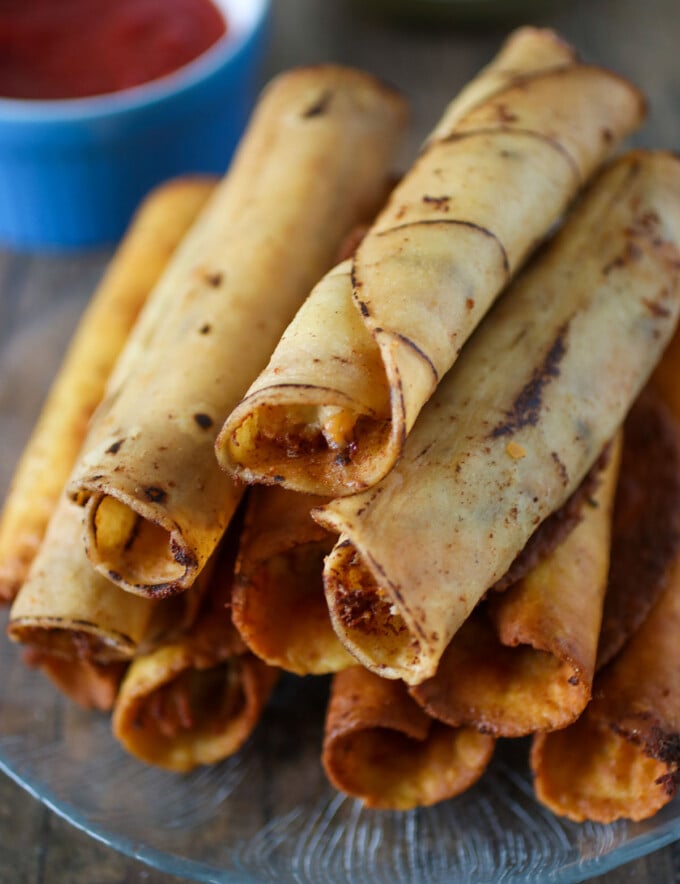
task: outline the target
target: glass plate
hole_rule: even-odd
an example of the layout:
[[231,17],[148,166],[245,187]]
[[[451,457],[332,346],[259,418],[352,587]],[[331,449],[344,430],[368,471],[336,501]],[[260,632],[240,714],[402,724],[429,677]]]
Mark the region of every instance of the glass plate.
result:
[[241,753],[222,764],[181,777],[147,767],[126,756],[110,735],[108,717],[83,711],[62,700],[41,676],[22,665],[18,651],[4,640],[0,652],[0,768],[66,819],[112,847],[167,872],[209,882],[248,882],[366,884],[528,881],[575,882],[607,870],[680,837],[680,804],[676,799],[648,823],[578,824],[558,819],[535,802],[527,762],[527,740],[501,742],[490,769],[477,786],[464,795],[433,808],[404,813],[366,811],[359,802],[337,794],[326,782],[318,760],[328,679],[285,678],[252,739]]
[[[147,767],[126,756],[111,736],[108,716],[86,712],[63,700],[48,681],[22,664],[19,650],[0,636],[0,769],[57,813],[111,847],[169,873],[208,882],[324,884],[439,884],[443,882],[575,882],[601,873],[680,838],[680,800],[676,799],[648,823],[577,824],[556,818],[534,801],[527,759],[528,741],[501,742],[489,770],[476,787],[458,798],[429,809],[403,813],[366,811],[359,802],[337,794],[326,782],[319,760],[328,679],[287,677],[282,681],[254,736],[239,755],[215,767],[181,777]],[[68,261],[32,260],[30,285],[20,285],[19,263],[7,267],[6,279],[17,277],[16,301],[5,283],[2,309],[11,321],[0,327],[0,462],[4,484],[37,414],[42,397],[85,300],[108,255]],[[4,635],[5,615],[0,612],[0,635]]]

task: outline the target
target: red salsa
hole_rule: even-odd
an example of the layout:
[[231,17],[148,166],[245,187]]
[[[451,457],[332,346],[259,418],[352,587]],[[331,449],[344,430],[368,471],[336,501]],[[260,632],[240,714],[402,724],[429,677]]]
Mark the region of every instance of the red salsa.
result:
[[227,31],[225,18],[211,0],[0,0],[0,97],[23,99],[55,99],[83,97],[120,91],[158,78],[178,69],[202,54]]

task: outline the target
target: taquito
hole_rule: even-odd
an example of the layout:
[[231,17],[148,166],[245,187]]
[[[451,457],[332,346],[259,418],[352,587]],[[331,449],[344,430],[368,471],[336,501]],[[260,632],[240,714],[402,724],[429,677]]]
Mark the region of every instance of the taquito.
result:
[[430,805],[459,794],[474,784],[484,772],[492,756],[495,743],[494,738],[467,727],[453,729],[432,719],[417,706],[402,683],[383,679],[357,665],[335,675],[326,720],[322,759],[325,770],[332,784],[340,790],[361,799],[367,807],[400,810]]
[[532,249],[541,241],[583,184],[623,136],[638,125],[644,108],[639,94],[629,83],[602,69],[580,64],[552,32],[523,29],[448,109],[410,171],[404,176],[356,251],[355,257],[321,280],[278,345],[265,372],[257,378],[218,436],[217,455],[224,467],[247,482],[281,483],[296,490],[338,497],[372,486],[395,464],[419,412],[484,314]]
[[454,636],[442,658],[435,676],[411,690],[411,695],[432,716],[452,726],[470,725],[498,737],[514,737],[561,728],[576,720],[590,700],[609,563],[612,514],[620,456],[620,437],[618,435],[594,495],[583,507],[582,520],[555,549],[514,586],[501,594],[492,594],[484,606],[478,607]]
[[84,439],[89,419],[102,398],[108,377],[144,302],[160,276],[170,256],[196,217],[214,186],[212,180],[195,177],[175,180],[162,185],[149,195],[139,209],[80,322],[63,363],[47,397],[39,419],[16,469],[0,521],[0,600],[11,600],[24,580]]
[[28,644],[50,655],[74,660],[83,659],[101,663],[131,659],[148,632],[156,602],[121,591],[93,569],[82,543],[82,509],[62,495],[31,569],[11,608],[7,633],[12,640]]
[[535,736],[531,755],[537,797],[554,812],[579,822],[587,819],[605,823],[621,818],[639,820],[651,816],[674,796],[680,775],[680,660],[678,642],[680,631],[680,559],[678,555],[667,586],[643,624],[619,654],[596,677],[592,702],[578,721],[564,730]]
[[554,240],[488,316],[430,402],[408,440],[401,461],[374,489],[330,502],[312,514],[340,538],[325,566],[326,594],[335,630],[358,661],[382,675],[417,684],[434,675],[444,649],[487,589],[505,573],[538,525],[572,494],[621,423],[675,329],[680,303],[680,163],[672,154],[635,152],[621,159],[602,174]]
[[364,73],[335,66],[320,66],[280,75],[263,93],[229,171],[153,293],[150,305],[156,305],[157,325],[137,363],[134,376],[117,387],[95,437],[89,440],[69,484],[73,495],[84,505],[88,553],[97,570],[128,591],[160,598],[189,587],[217,545],[243,492],[217,465],[214,454],[215,437],[224,420],[267,361],[278,338],[317,279],[330,267],[343,236],[357,223],[373,215],[384,196],[391,159],[405,119],[404,103],[396,93]]
[[680,694],[676,687],[679,673],[675,641],[680,613],[680,537],[677,514],[680,508],[680,400],[670,384],[658,384],[659,378],[668,379],[677,356],[677,332],[642,397],[638,400],[625,425],[625,442],[615,505],[611,563],[597,665],[600,670],[594,682],[593,702],[578,721],[560,733],[536,736],[531,754],[538,798],[557,813],[579,821],[586,819],[609,822],[620,817],[642,819],[652,815],[671,798],[677,785]]
[[217,563],[197,621],[183,636],[161,645],[148,654],[137,657],[129,667],[116,701],[112,720],[114,734],[127,751],[141,760],[172,771],[186,772],[199,765],[214,763],[236,752],[254,729],[277,678],[279,672],[248,652],[232,622],[229,609],[233,577],[233,557],[228,550]]
[[310,508],[323,502],[322,498],[290,492],[280,488],[259,486],[250,491],[236,569],[236,579],[231,603],[233,621],[245,643],[256,655],[270,664],[299,675],[332,673],[356,663],[339,641],[332,628],[325,599],[322,576],[324,557],[331,551],[336,539],[311,519]]

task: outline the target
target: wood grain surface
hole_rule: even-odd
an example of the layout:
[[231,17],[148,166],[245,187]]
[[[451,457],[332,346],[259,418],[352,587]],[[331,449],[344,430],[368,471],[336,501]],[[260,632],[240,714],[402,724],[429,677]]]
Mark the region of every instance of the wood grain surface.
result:
[[[495,25],[469,33],[452,27],[402,27],[361,14],[361,3],[347,0],[275,0],[270,48],[263,79],[290,66],[327,61],[347,63],[370,70],[402,89],[413,105],[413,129],[402,160],[407,162],[450,97],[492,56],[510,25]],[[61,359],[61,349],[112,253],[106,249],[77,255],[53,256],[0,252],[0,376],[4,381],[0,389],[0,494],[4,495],[14,464],[39,409],[49,378]],[[554,26],[575,45],[587,60],[612,67],[635,81],[650,99],[649,122],[633,143],[643,146],[680,150],[680,4],[674,0],[563,0],[532,23]],[[7,778],[0,776],[0,884],[117,884],[121,882],[171,882],[180,880],[123,856],[67,824]],[[604,884],[627,882],[678,884],[680,880],[680,842],[592,880]],[[31,347],[31,341],[45,341],[44,324],[50,324],[52,347]]]

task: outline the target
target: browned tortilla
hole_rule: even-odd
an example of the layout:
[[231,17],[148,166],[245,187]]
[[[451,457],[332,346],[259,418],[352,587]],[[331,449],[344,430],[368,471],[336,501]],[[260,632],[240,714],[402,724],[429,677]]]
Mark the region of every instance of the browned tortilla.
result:
[[283,330],[318,278],[331,266],[341,240],[355,224],[374,214],[384,194],[393,154],[405,120],[405,103],[394,91],[363,72],[330,65],[296,70],[279,76],[262,94],[229,172],[149,299],[158,322],[135,361],[134,374],[112,390],[106,415],[86,444],[69,486],[72,494],[85,508],[88,555],[99,572],[130,592],[159,597],[179,592],[191,585],[221,539],[243,491],[218,468],[213,442],[223,422],[267,361]]
[[622,464],[615,503],[611,563],[598,651],[598,669],[612,659],[643,621],[667,583],[669,572],[680,549],[680,438],[679,425],[659,394],[650,385],[637,400],[626,420]]
[[229,610],[233,579],[235,544],[228,536],[227,543],[218,557],[198,620],[184,635],[161,644],[149,653],[137,657],[129,668],[118,695],[113,712],[113,733],[127,751],[141,760],[173,771],[186,772],[199,765],[215,763],[236,752],[253,731],[278,676],[278,671],[248,652],[233,624]]
[[166,183],[151,193],[139,209],[79,324],[62,365],[53,383],[35,428],[15,472],[0,523],[0,600],[11,601],[24,581],[85,436],[89,420],[102,398],[109,375],[145,300],[160,276],[174,250],[195,219],[214,187],[212,179],[186,178]]
[[537,797],[553,811],[577,821],[588,819],[606,823],[620,818],[643,819],[652,815],[675,795],[679,777],[680,749],[680,561],[677,557],[664,591],[639,629],[623,649],[596,677],[592,702],[581,719],[565,730],[536,736],[532,752]]
[[355,663],[333,632],[324,595],[322,577],[323,561],[336,540],[311,519],[310,509],[322,502],[321,498],[295,493],[276,487],[256,487],[250,492],[237,565],[237,577],[232,598],[232,617],[243,640],[256,655],[270,664],[301,675],[335,672]]
[[128,666],[124,663],[97,663],[87,659],[65,659],[28,646],[24,654],[24,660],[28,665],[40,669],[61,692],[71,700],[86,709],[97,709],[101,711],[108,711],[112,708],[121,682]]
[[622,137],[638,125],[644,106],[635,88],[609,72],[579,63],[569,49],[550,32],[522,29],[511,37],[498,56],[451,105],[357,249],[354,259],[337,267],[318,284],[285,333],[267,366],[226,422],[217,442],[217,454],[226,470],[248,482],[282,483],[296,490],[331,496],[346,495],[372,486],[388,473],[399,457],[419,413],[500,291],[563,213],[577,192]]
[[327,715],[322,759],[327,775],[335,787],[362,800],[367,807],[401,810],[430,805],[459,794],[477,781],[487,767],[493,752],[495,740],[471,728],[453,729],[431,719],[412,700],[403,684],[382,679],[357,666],[339,672],[334,678]]
[[565,727],[579,716],[590,699],[608,570],[613,501],[618,473],[620,440],[618,439],[591,500],[584,504],[581,522],[517,584],[500,595],[494,595],[473,613],[457,632],[444,654],[436,674],[410,692],[430,715],[453,726],[471,725],[497,736],[516,737],[540,731]]
[[443,651],[484,593],[503,575],[539,524],[571,495],[622,422],[675,330],[680,304],[680,162],[670,154],[636,152],[619,159],[600,176],[552,242],[525,271],[486,318],[428,404],[407,441],[402,458],[385,479],[368,491],[333,501],[314,511],[314,517],[341,537],[325,565],[326,593],[336,633],[358,661],[379,674],[417,684],[434,675]]

